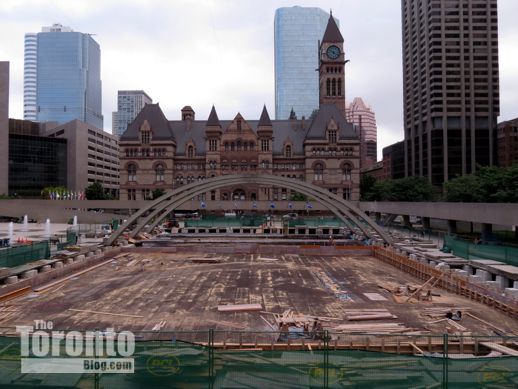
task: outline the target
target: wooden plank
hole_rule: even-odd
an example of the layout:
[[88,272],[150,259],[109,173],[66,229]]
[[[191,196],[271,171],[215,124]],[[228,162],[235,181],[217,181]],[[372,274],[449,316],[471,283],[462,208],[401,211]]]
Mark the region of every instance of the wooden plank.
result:
[[0,300],[1,302],[11,300],[28,293],[32,290],[30,286],[22,288],[21,288],[7,293],[1,296],[0,295]]
[[398,317],[390,313],[383,313],[381,314],[370,314],[362,315],[348,316],[347,319],[349,321],[361,321],[374,320],[391,319],[395,319]]
[[418,293],[426,286],[432,282],[434,280],[435,276],[432,276],[431,278],[422,285],[415,291],[410,295],[406,301],[407,302],[408,302]]
[[502,353],[505,354],[513,356],[518,356],[518,350],[515,350],[503,345],[497,343],[491,342],[480,342],[480,344],[491,349]]
[[425,354],[422,349],[419,348],[415,343],[411,342],[409,344],[416,350],[421,354],[423,355]]
[[117,316],[124,317],[143,318],[144,316],[139,315],[123,314],[107,312],[95,311],[91,310],[73,309],[71,308],[67,310],[71,311],[85,313],[97,314],[106,315]]
[[231,304],[227,305],[219,305],[218,307],[218,311],[221,312],[233,312],[254,311],[261,311],[263,308],[261,304]]
[[469,316],[481,322],[482,323],[487,325],[495,329],[501,333],[501,334],[505,334],[507,331],[504,330],[478,317],[474,315],[469,312],[466,312],[465,315]]

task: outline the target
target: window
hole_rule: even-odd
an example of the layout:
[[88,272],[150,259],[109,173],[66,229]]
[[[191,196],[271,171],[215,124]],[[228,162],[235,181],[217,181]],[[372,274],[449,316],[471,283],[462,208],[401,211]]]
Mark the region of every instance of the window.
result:
[[242,125],[241,120],[237,120],[237,131],[240,132],[242,131]]
[[261,150],[264,151],[269,151],[269,140],[267,139],[262,139],[261,142]]
[[261,163],[261,168],[264,169],[268,169],[269,167],[269,161],[267,160],[263,160]]
[[337,84],[337,91],[338,96],[342,96],[342,80],[340,79],[338,79]]
[[136,200],[136,189],[128,189],[128,200]]
[[337,141],[337,131],[335,130],[329,130],[328,133],[328,139],[330,143],[336,143]]
[[330,96],[331,94],[331,80],[329,79],[327,79],[326,84],[326,96]]
[[155,179],[157,182],[164,181],[164,168],[162,164],[156,166],[155,171],[156,178]]
[[332,96],[336,96],[336,79],[333,78],[332,81]]
[[213,160],[209,162],[209,166],[210,170],[215,170],[216,168],[216,161]]
[[217,147],[218,143],[217,139],[211,139],[209,142],[209,151],[217,151]]
[[225,147],[225,151],[229,151],[229,146],[228,142],[225,142],[224,147]]
[[285,148],[285,157],[290,158],[292,157],[292,152],[291,145],[286,145]]
[[249,145],[250,151],[251,151],[255,150],[255,146],[254,142],[250,142],[250,147]]
[[343,178],[344,181],[351,181],[352,175],[352,168],[350,164],[344,164],[342,168]]
[[314,181],[322,181],[323,179],[323,175],[324,167],[322,163],[316,163],[314,167]]
[[143,144],[149,144],[150,142],[150,132],[146,131],[143,131],[141,134],[142,145]]
[[216,191],[212,190],[210,193],[210,195],[211,201],[215,201],[216,199]]
[[133,182],[135,182],[137,178],[136,173],[137,175],[137,167],[136,165],[132,163],[133,164],[129,164],[127,168],[128,177],[128,181]]
[[348,200],[352,199],[351,198],[351,192],[352,194],[351,188],[344,188],[343,191],[343,199]]
[[233,142],[231,142],[230,150],[233,151],[235,151],[235,143]]
[[187,155],[189,158],[193,158],[194,156],[194,148],[191,144],[189,147],[188,145],[188,151]]

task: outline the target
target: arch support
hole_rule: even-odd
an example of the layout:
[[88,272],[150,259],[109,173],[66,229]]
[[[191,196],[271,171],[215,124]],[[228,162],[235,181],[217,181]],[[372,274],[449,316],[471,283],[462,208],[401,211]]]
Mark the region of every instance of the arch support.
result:
[[241,174],[216,177],[183,186],[167,193],[135,213],[107,240],[106,245],[111,245],[143,215],[147,214],[131,232],[131,236],[138,234],[148,223],[152,222],[149,227],[153,228],[174,209],[198,195],[216,189],[227,186],[248,184],[273,185],[291,189],[309,196],[325,207],[348,225],[352,222],[367,236],[373,235],[368,226],[388,243],[392,243],[390,237],[376,224],[358,208],[351,203],[324,189],[309,183],[295,179],[271,175],[251,174]]

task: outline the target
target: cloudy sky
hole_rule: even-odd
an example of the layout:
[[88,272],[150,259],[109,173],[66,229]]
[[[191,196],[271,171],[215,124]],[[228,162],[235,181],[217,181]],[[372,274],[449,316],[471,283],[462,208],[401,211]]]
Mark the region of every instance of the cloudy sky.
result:
[[[402,89],[400,0],[296,0],[0,0],[0,60],[11,61],[10,117],[23,118],[23,46],[24,32],[40,32],[42,26],[58,22],[81,32],[92,33],[100,45],[103,89],[103,111],[106,130],[111,130],[111,113],[116,107],[117,89],[144,89],[161,107],[169,119],[180,119],[180,108],[189,104],[195,109],[197,118],[207,118],[212,104],[216,105],[220,118],[232,118],[239,110],[245,118],[258,119],[263,103],[274,117],[274,64],[273,21],[276,8],[295,5],[320,7],[325,10],[331,9],[340,22],[349,64],[346,82],[346,95],[350,98],[361,95],[377,114],[379,156],[382,147],[402,139]],[[501,120],[518,117],[518,0],[499,0],[500,67],[501,77]]]

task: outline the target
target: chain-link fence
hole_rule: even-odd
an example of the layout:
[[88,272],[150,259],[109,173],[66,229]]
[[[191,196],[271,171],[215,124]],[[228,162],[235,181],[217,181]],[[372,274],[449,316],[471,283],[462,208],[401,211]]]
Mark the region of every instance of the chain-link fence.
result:
[[[506,337],[485,337],[438,335],[412,335],[338,334],[325,331],[307,337],[278,342],[279,333],[216,331],[209,330],[196,332],[159,332],[135,334],[137,341],[132,355],[134,372],[122,374],[105,373],[33,374],[22,374],[20,340],[16,337],[0,337],[0,387],[51,388],[285,388],[513,388],[518,387],[518,357],[505,354],[516,349],[518,338]],[[65,354],[66,348],[61,345],[60,352]],[[86,359],[95,360],[98,356]],[[76,358],[85,358],[84,354]]]
[[26,244],[22,244],[3,249],[0,250],[0,267],[14,267],[23,265],[29,262],[41,259],[46,259],[50,258],[50,245],[48,241],[43,241],[41,242],[34,242]]

